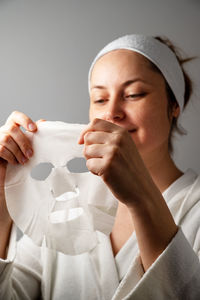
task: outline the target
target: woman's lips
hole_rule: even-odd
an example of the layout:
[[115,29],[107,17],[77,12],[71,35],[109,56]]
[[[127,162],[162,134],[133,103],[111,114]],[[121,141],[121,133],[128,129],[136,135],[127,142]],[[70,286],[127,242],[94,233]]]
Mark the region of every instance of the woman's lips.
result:
[[131,129],[127,131],[130,133],[132,133],[136,131],[136,129]]

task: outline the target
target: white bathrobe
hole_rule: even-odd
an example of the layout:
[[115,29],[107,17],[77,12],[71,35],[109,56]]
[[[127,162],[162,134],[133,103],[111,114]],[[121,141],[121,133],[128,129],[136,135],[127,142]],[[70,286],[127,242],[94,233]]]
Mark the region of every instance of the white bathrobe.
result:
[[0,300],[22,299],[83,300],[99,300],[146,299],[159,300],[166,299],[195,300],[200,299],[200,265],[199,261],[200,249],[200,177],[190,170],[172,184],[163,194],[177,225],[179,225],[179,230],[164,252],[163,252],[145,274],[141,264],[135,232],[114,258],[109,237],[99,232],[99,245],[90,252],[75,256],[71,256],[35,246],[29,238],[25,236],[16,244],[16,230],[13,226],[7,260],[0,260]]

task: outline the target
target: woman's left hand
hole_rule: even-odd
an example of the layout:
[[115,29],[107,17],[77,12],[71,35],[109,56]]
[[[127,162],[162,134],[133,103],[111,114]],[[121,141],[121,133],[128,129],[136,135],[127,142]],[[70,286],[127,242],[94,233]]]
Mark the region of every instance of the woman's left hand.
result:
[[84,155],[87,161],[87,167],[92,173],[102,177],[104,181],[118,200],[124,203],[128,206],[132,206],[144,196],[146,196],[147,190],[152,187],[153,182],[138,152],[134,142],[131,136],[127,130],[112,123],[101,119],[94,119],[81,134],[79,141],[80,145],[84,143]]
[[148,269],[158,256],[162,253],[178,230],[177,227],[162,195],[154,183],[142,160],[132,139],[128,131],[114,124],[104,120],[98,119],[94,119],[82,133],[79,142],[81,144],[85,143],[84,154],[87,160],[87,166],[90,171],[95,174],[101,176],[104,181],[118,200],[127,205],[131,213],[140,251],[140,254],[144,270]]

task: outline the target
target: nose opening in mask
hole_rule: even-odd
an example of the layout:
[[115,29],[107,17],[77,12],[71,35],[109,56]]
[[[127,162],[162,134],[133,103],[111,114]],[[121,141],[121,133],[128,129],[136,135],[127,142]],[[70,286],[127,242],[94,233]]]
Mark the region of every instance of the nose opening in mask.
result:
[[55,198],[57,201],[62,201],[60,202],[70,200],[77,197],[78,195],[79,197],[79,188],[77,187],[76,186],[74,191],[69,191],[64,193],[60,195]]
[[51,163],[41,163],[32,168],[31,173],[30,173],[32,178],[39,181],[44,181],[50,174],[52,170],[53,166]]
[[56,197],[55,198],[56,202],[54,205],[53,209],[49,215],[49,221],[53,224],[66,222],[74,220],[78,218],[82,215],[84,211],[82,207],[77,207],[69,208],[69,202],[71,206],[72,204],[76,206],[78,205],[78,202],[76,202],[77,198],[78,197],[80,192],[78,187],[75,187],[73,191],[71,191],[65,192]]

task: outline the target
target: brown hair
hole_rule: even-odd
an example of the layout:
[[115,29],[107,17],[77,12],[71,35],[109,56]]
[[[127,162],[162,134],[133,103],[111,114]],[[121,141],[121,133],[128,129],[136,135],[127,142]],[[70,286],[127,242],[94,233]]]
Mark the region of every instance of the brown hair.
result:
[[[194,59],[194,57],[183,58],[181,54],[180,55],[180,51],[168,38],[164,37],[156,36],[155,39],[156,39],[167,46],[172,50],[176,57],[181,67],[183,74],[185,83],[184,104],[184,108],[185,108],[190,99],[193,89],[193,84],[191,79],[184,69],[183,64],[190,61]],[[174,94],[167,82],[165,79],[166,85],[166,90],[168,98],[168,104],[169,102],[168,109],[168,116],[170,117],[172,111],[174,107],[178,106],[178,103]],[[170,131],[169,142],[168,147],[169,145],[169,151],[172,152],[173,150],[171,138],[172,138],[173,132],[177,132],[180,134],[185,134],[185,132],[178,127],[177,124],[177,118],[173,117]],[[159,69],[152,63],[154,70],[155,68],[157,72],[161,73]]]

